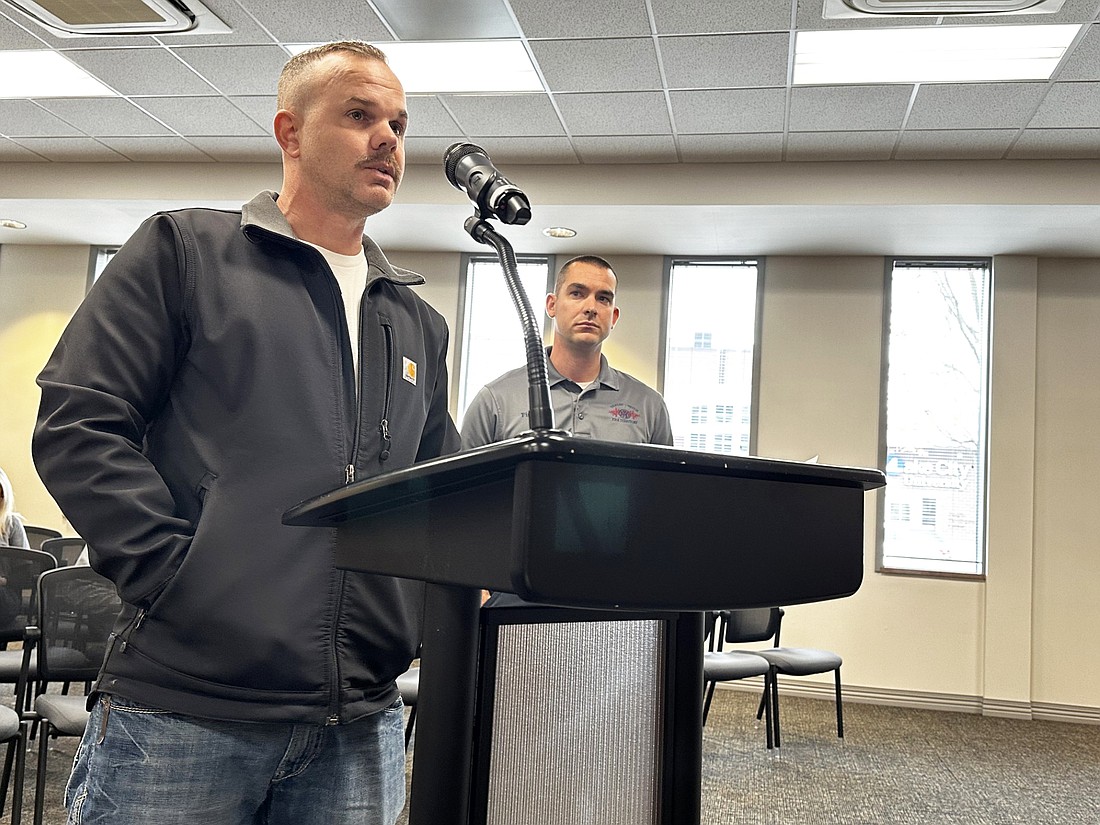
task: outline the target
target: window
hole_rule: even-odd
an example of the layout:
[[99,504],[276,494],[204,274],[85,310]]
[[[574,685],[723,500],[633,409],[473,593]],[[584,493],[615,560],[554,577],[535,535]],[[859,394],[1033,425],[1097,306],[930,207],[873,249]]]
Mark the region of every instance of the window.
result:
[[[510,369],[526,364],[523,329],[517,311],[509,293],[499,261],[496,257],[471,256],[466,260],[460,356],[458,371],[458,418],[459,422],[473,398],[484,385]],[[545,296],[552,288],[549,258],[517,258],[518,272],[533,312],[545,324]]]
[[118,251],[119,247],[92,247],[89,268],[88,289],[98,279],[107,265]]
[[884,524],[879,551],[879,569],[982,576],[985,571],[986,458],[991,276],[988,261],[892,260],[888,271],[886,323],[884,464],[888,478]]
[[762,280],[756,260],[691,260],[669,259],[666,316],[666,334],[662,389],[670,415],[676,447],[746,455],[750,452],[755,375],[758,304]]

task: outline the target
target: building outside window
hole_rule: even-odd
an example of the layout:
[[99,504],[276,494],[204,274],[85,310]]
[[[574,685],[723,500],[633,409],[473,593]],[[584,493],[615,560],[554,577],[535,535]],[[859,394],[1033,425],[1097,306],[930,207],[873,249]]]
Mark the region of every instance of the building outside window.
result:
[[757,260],[669,259],[666,265],[668,274],[665,345],[662,390],[670,414],[675,446],[696,450],[748,454],[753,443],[751,411],[754,399],[758,308],[762,278]]
[[[523,366],[526,362],[523,331],[519,316],[509,293],[499,261],[495,256],[469,256],[465,261],[461,330],[456,381],[458,388],[458,420],[460,424],[464,412],[479,390],[487,383],[510,369]],[[534,314],[546,327],[545,298],[552,287],[549,257],[523,257],[517,259],[518,272]]]
[[988,260],[938,261],[895,259],[888,268],[886,324],[884,465],[888,479],[878,565],[883,570],[965,575],[985,575],[985,523],[989,369],[991,272]]

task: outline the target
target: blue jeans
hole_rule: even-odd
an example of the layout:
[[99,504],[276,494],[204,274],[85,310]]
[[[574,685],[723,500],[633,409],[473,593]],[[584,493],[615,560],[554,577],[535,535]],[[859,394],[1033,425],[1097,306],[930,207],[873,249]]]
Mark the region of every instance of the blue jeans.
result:
[[325,726],[284,723],[245,723],[205,720],[141,706],[121,697],[102,695],[97,701],[75,758],[65,798],[69,825],[293,825],[392,825],[403,807],[405,795],[405,761],[401,702],[352,724]]

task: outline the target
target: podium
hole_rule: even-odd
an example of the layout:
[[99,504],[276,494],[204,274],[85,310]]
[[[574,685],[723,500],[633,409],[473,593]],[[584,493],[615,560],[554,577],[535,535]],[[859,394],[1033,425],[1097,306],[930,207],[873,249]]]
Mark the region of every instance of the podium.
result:
[[[881,471],[685,451],[666,447],[605,442],[542,431],[414,466],[325,493],[286,512],[284,523],[337,526],[337,564],[341,567],[427,582],[410,821],[414,825],[519,822],[523,813],[508,809],[508,782],[514,771],[494,758],[493,726],[502,727],[492,700],[501,670],[493,656],[501,644],[501,625],[567,621],[625,621],[641,628],[642,645],[654,651],[636,694],[652,693],[642,715],[653,720],[639,745],[639,728],[621,731],[623,742],[601,740],[601,747],[644,752],[650,762],[648,776],[637,776],[637,764],[620,777],[595,777],[633,789],[648,784],[642,811],[597,814],[601,822],[691,823],[699,821],[703,610],[788,605],[844,597],[856,592],[862,581],[865,492],[886,484]],[[478,621],[481,588],[519,595],[536,607],[499,609],[491,621]],[[521,760],[533,743],[520,742],[511,758]],[[583,753],[562,753],[561,759],[580,760]],[[531,822],[554,819],[543,812]]]

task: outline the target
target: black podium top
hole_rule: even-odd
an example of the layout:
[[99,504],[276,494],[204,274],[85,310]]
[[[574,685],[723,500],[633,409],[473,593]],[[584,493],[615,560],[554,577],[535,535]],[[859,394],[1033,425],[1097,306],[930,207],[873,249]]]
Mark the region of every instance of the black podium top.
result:
[[576,606],[687,610],[790,604],[851,595],[862,581],[863,493],[886,484],[882,471],[687,451],[666,447],[591,440],[551,431],[528,434],[341,487],[293,507],[283,516],[285,524],[341,526],[337,563],[348,568],[434,582],[513,592],[530,601]]

